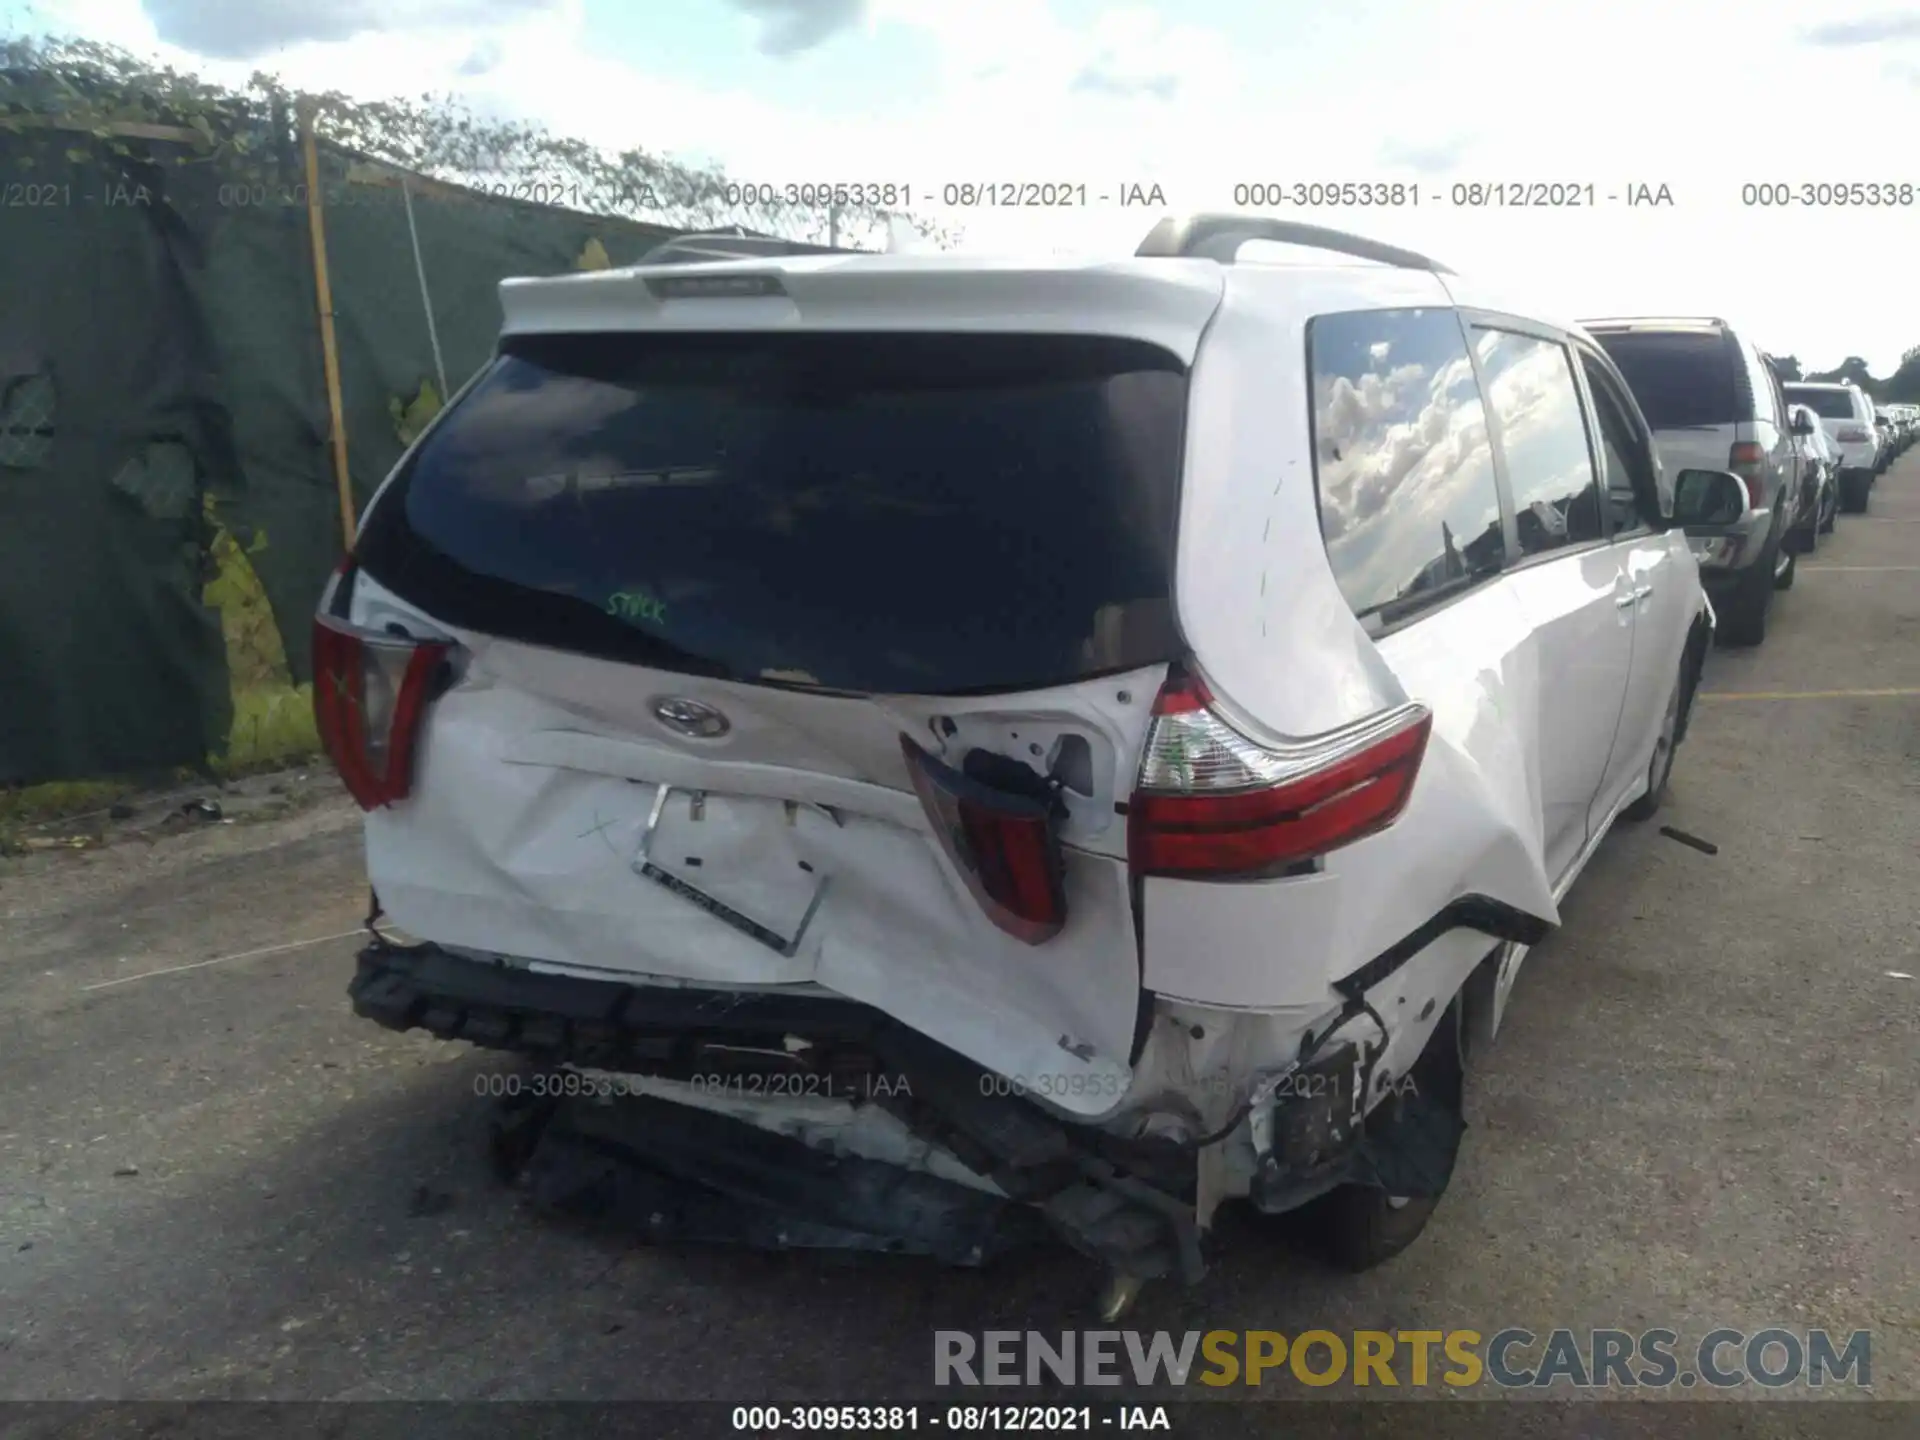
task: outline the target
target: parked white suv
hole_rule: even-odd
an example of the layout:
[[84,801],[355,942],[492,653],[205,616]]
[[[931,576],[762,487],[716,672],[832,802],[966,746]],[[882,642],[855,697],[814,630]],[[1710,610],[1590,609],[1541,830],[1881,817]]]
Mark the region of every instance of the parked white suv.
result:
[[1872,403],[1856,384],[1841,383],[1792,382],[1784,387],[1788,402],[1812,409],[1839,451],[1840,509],[1847,513],[1864,513],[1868,507],[1870,491],[1880,466],[1881,439],[1877,431]]
[[[377,904],[417,943],[374,940],[351,990],[362,1015],[587,1069],[625,1103],[543,1111],[539,1147],[629,1156],[654,1233],[905,1250],[976,1262],[1038,1217],[1129,1285],[1202,1268],[1198,1240],[1222,1200],[1306,1213],[1345,1263],[1375,1264],[1417,1235],[1453,1169],[1468,1035],[1491,1036],[1522,955],[1560,922],[1562,897],[1618,815],[1651,813],[1665,787],[1713,620],[1644,419],[1606,355],[1580,331],[1510,309],[1422,257],[1306,226],[1205,216],[1165,223],[1126,261],[991,263],[950,256],[802,256],[506,282],[500,353],[419,439],[378,494],[316,621],[317,712],[332,756],[362,806]],[[1735,477],[1681,477],[1737,511]]]

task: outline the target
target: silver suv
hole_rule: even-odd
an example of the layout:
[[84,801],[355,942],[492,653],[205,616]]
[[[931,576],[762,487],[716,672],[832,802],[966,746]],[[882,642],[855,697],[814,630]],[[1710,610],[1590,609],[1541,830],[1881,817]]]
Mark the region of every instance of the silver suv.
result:
[[1786,396],[1766,354],[1719,318],[1616,318],[1581,322],[1619,367],[1654,432],[1658,447],[1669,472],[1690,468],[1732,472],[1748,487],[1749,512],[1737,526],[1701,551],[1702,577],[1720,618],[1718,638],[1730,645],[1754,645],[1763,641],[1774,592],[1793,584],[1797,548],[1791,534],[1802,521],[1802,466]]

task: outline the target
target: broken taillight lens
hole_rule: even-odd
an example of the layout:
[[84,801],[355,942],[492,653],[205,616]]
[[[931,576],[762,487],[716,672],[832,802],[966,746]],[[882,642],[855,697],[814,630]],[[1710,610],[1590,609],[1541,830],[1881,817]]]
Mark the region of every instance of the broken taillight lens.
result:
[[354,800],[368,812],[405,798],[411,790],[413,759],[419,732],[439,674],[453,647],[449,644],[365,631],[332,614],[317,615],[313,627],[314,705],[317,728],[326,752]]
[[1421,704],[1402,705],[1324,735],[1282,745],[1263,745],[1243,735],[1214,712],[1211,696],[1197,676],[1170,676],[1156,702],[1137,787],[1128,809],[1130,865],[1136,874],[1200,879],[1243,879],[1269,877],[1384,829],[1397,819],[1407,804],[1421,765],[1431,727],[1431,714]]
[[1015,794],[981,782],[943,763],[902,735],[901,746],[913,784],[940,844],[955,864],[977,903],[999,928],[1030,945],[1039,945],[1061,932],[1067,916],[1063,859],[1054,804],[1038,796]]

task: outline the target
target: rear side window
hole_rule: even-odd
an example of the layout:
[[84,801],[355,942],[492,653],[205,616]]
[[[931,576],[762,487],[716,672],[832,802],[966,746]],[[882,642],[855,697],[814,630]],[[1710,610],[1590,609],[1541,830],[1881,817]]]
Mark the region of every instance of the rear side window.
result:
[[1632,331],[1596,333],[1595,337],[1621,372],[1649,425],[1656,430],[1735,424],[1752,418],[1746,380],[1738,374],[1734,347],[1718,332],[1674,332]]
[[1789,385],[1786,389],[1786,398],[1792,403],[1805,405],[1822,419],[1843,420],[1854,418],[1855,413],[1852,395],[1844,390]]
[[1484,407],[1457,316],[1446,308],[1335,314],[1313,319],[1308,334],[1313,389],[1315,460],[1322,528],[1334,573],[1351,608],[1370,630],[1381,630],[1499,570],[1506,560],[1500,506]]
[[532,337],[509,342],[490,370],[417,452],[368,520],[359,558],[375,578],[455,627],[693,673],[865,693],[966,693],[1032,689],[1176,657],[1170,578],[1188,380],[1179,361],[1149,344],[1096,336],[824,333],[651,334]]
[[1516,514],[1518,540],[1524,554],[1532,555],[1603,538],[1600,504],[1584,413],[1567,349],[1559,343],[1511,331],[1478,329],[1474,335],[1487,397],[1498,427]]
[[1780,398],[1777,378],[1771,366],[1757,350],[1743,342],[1735,342],[1745,366],[1751,407],[1745,418],[1765,419],[1785,428],[1785,418]]
[[1641,529],[1647,524],[1638,499],[1639,494],[1654,495],[1658,488],[1643,443],[1635,426],[1628,420],[1622,402],[1600,366],[1593,358],[1581,357],[1601,438],[1604,489],[1614,535]]

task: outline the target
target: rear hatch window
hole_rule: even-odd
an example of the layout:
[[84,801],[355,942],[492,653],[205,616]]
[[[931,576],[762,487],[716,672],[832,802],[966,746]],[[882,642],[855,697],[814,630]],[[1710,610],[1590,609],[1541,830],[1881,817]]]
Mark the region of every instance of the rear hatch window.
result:
[[655,332],[512,338],[476,385],[412,456],[369,518],[356,552],[374,578],[450,625],[532,643],[715,677],[866,693],[968,694],[1040,688],[1176,657],[1170,583],[1188,380],[1178,359],[1144,342],[1086,336]]
[[1843,420],[1854,418],[1852,396],[1846,390],[1785,386],[1785,395],[1789,403],[1805,405],[1822,419]]
[[1650,426],[1656,430],[1708,427],[1741,423],[1753,419],[1753,406],[1732,345],[1718,332],[1637,332],[1599,333],[1594,336],[1622,373]]

